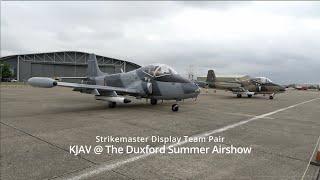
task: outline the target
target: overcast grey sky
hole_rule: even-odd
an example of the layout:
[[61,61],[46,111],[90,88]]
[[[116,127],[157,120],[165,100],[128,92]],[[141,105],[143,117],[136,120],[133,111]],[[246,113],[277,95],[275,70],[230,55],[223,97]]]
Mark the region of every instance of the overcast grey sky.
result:
[[248,74],[252,76],[267,76],[276,82],[285,83],[295,82],[320,83],[320,2],[227,2],[183,2],[179,1],[171,2],[67,2],[5,2],[1,1],[1,56],[14,54],[72,50],[91,52],[101,55],[128,60],[144,66],[155,62],[168,64],[184,75],[190,65],[197,75],[206,75],[207,69],[214,69],[217,74]]

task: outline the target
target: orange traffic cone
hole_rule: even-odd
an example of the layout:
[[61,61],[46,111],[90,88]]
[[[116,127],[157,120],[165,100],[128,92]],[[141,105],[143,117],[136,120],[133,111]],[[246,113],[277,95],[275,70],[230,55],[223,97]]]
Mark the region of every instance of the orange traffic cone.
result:
[[311,165],[320,166],[320,142],[318,148],[315,159],[315,161],[311,161],[310,163]]
[[319,145],[316,157],[316,161],[319,162],[320,162],[320,142]]
[[317,166],[320,166],[320,142],[319,145],[318,150],[316,156],[316,160],[315,161],[311,161],[310,164]]

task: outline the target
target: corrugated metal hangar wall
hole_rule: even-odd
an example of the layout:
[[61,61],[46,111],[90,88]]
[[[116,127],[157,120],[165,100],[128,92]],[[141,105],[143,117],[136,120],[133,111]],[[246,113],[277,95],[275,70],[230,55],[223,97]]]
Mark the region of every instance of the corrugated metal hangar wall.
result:
[[[31,77],[37,76],[44,77],[50,77],[54,78],[61,77],[82,77],[86,76],[87,62],[88,57],[90,53],[71,51],[66,51],[62,52],[41,53],[33,54],[15,55],[3,57],[0,60],[5,62],[9,64],[15,75],[15,79],[22,82],[26,81]],[[97,59],[99,66],[103,72],[110,73],[110,74],[122,72],[122,71],[127,72],[139,68],[140,66],[134,63],[122,60],[101,56],[97,55]]]

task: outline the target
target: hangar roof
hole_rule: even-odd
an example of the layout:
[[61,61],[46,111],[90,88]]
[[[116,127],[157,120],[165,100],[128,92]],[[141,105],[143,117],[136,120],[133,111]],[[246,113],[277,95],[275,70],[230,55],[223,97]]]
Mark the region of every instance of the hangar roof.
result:
[[[73,53],[84,54],[88,55],[90,53],[78,51],[56,51],[54,52],[50,52],[36,53],[22,54],[18,54],[14,55],[4,56],[0,58],[0,61],[20,56],[24,60],[28,60],[28,57],[32,56],[36,56],[47,55],[54,54]],[[99,55],[96,55],[98,60],[98,62],[99,64],[105,62],[111,63],[115,63],[116,65],[116,61],[117,62],[121,64],[121,63],[125,62],[128,64],[132,64],[130,65],[134,66],[138,68],[141,67],[141,66],[132,62],[127,61],[113,58],[103,56]]]

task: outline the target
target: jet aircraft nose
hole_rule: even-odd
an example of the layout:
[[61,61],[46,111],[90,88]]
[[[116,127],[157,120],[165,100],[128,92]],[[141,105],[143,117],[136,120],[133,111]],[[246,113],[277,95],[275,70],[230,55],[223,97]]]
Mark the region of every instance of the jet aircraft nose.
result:
[[183,86],[183,90],[185,94],[188,94],[188,96],[197,97],[199,95],[200,91],[200,90],[199,86],[192,82],[188,83],[185,83],[181,86]]
[[286,91],[285,87],[281,86],[278,87],[280,87],[279,90],[281,92],[285,92]]
[[273,84],[276,86],[276,90],[279,92],[285,92],[286,90],[284,86],[277,84]]

